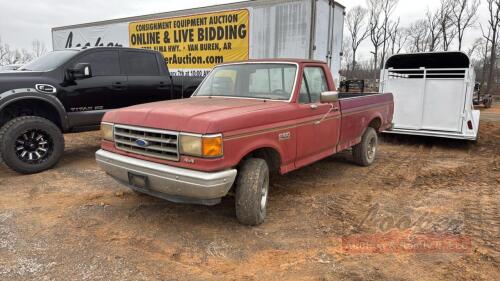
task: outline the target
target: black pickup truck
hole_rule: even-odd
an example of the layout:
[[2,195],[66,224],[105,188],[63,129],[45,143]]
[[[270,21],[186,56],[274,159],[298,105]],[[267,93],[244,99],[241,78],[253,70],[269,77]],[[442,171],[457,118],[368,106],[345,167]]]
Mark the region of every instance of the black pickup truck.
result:
[[64,142],[63,133],[87,131],[98,129],[102,117],[106,111],[133,105],[164,100],[185,98],[191,96],[203,78],[171,76],[163,57],[159,52],[147,50],[116,47],[102,47],[86,49],[70,49],[51,52],[21,67],[17,72],[0,73],[0,158],[12,169],[21,173],[36,173],[50,168],[58,162],[64,150]]

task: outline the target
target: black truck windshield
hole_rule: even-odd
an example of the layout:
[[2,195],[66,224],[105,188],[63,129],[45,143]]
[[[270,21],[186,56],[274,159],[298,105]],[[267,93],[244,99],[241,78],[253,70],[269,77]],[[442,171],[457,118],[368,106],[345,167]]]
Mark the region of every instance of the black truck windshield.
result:
[[197,91],[196,96],[222,96],[227,97],[250,98],[278,100],[289,100],[291,96],[295,82],[297,69],[296,65],[290,64],[281,64],[275,63],[271,64],[257,63],[247,63],[243,64],[226,65],[215,68],[204,81]]
[[63,50],[61,51],[56,51],[50,52],[40,57],[21,67],[19,70],[24,71],[50,71],[56,68],[61,65],[67,61],[79,52],[75,50]]

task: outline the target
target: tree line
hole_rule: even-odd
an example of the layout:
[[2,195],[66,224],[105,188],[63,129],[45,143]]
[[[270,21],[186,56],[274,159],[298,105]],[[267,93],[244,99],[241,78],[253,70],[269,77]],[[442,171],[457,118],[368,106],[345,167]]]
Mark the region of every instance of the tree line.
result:
[[[488,19],[486,24],[478,23],[478,17],[481,0],[441,0],[439,5],[435,10],[427,9],[425,15],[406,26],[402,26],[400,18],[393,14],[400,0],[366,0],[366,4],[353,7],[347,12],[345,22],[347,38],[344,38],[342,72],[348,79],[372,79],[377,80],[387,58],[394,54],[403,53],[447,51],[462,51],[470,56],[482,88],[484,85],[487,93],[492,93],[497,67],[498,40],[500,21],[500,0],[486,0]],[[482,34],[466,49],[464,43],[465,34],[478,27],[482,30]],[[364,41],[371,43],[370,59],[358,60],[359,48]]]
[[44,43],[38,40],[33,40],[32,45],[30,50],[24,49],[13,48],[7,43],[3,42],[0,36],[0,66],[7,65],[21,65],[26,63],[34,59],[39,57],[47,52],[47,49]]

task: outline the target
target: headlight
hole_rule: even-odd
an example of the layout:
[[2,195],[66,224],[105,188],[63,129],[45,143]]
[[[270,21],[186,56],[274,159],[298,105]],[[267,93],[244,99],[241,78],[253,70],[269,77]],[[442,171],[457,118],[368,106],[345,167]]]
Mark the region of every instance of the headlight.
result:
[[207,136],[184,134],[180,134],[180,150],[181,154],[199,157],[205,157],[209,158],[216,157],[221,157],[223,154],[223,150],[222,135],[213,135]]
[[104,140],[110,141],[114,141],[114,124],[108,123],[103,123],[105,122],[101,123],[101,135]]
[[202,143],[201,136],[189,135],[184,134],[180,135],[180,153],[186,155],[196,156],[201,157],[202,155]]

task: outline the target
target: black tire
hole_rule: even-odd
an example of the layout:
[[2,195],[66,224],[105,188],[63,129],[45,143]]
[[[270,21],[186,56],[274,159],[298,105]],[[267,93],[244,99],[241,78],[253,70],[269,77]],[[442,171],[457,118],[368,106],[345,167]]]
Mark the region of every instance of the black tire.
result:
[[493,99],[494,98],[490,98],[488,99],[483,103],[485,108],[490,108],[492,107]]
[[6,123],[0,130],[0,153],[5,164],[14,171],[24,174],[31,174],[40,172],[51,168],[58,162],[64,151],[64,138],[60,129],[50,121],[41,117],[31,116],[25,116],[16,118]]
[[363,134],[362,139],[360,143],[353,147],[353,155],[354,161],[357,165],[364,166],[369,166],[373,163],[375,159],[378,146],[378,138],[376,130],[374,128],[368,127]]
[[236,181],[235,203],[236,211],[236,215],[240,223],[247,225],[254,226],[260,225],[264,222],[266,215],[267,200],[269,188],[269,169],[265,160],[257,158],[249,158],[244,162],[239,171],[238,177]]

